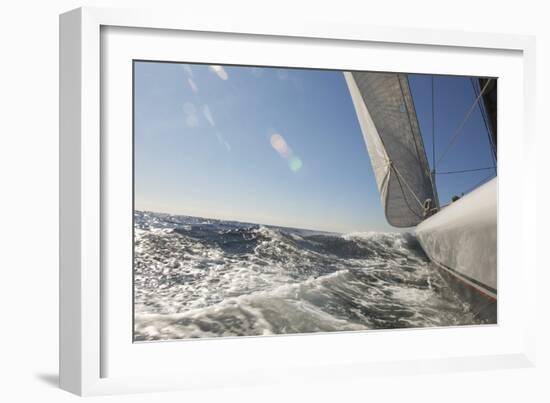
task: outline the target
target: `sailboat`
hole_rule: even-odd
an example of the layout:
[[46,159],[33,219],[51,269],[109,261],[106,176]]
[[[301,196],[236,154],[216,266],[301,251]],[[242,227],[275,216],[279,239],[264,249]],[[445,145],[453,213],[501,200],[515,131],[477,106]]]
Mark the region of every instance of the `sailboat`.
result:
[[[344,72],[345,78],[369,155],[387,222],[392,226],[399,228],[414,227],[417,238],[426,255],[447,281],[470,305],[478,316],[495,323],[497,310],[497,176],[461,197],[453,197],[453,201],[446,205],[441,205],[438,199],[436,183],[435,160],[431,171],[428,161],[409,84],[408,75],[403,73],[363,72]],[[496,79],[479,78],[478,82],[479,90],[462,124],[466,121],[474,108],[479,107],[483,111],[496,159]]]

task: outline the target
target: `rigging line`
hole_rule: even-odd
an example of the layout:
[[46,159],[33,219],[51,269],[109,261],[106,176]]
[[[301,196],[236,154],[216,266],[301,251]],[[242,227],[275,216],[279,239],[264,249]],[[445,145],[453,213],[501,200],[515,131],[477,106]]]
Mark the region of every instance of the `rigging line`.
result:
[[[430,183],[432,188],[432,198],[435,205],[439,204],[435,180],[434,171],[430,172],[430,166],[417,118],[417,115],[413,98],[410,89],[409,75],[404,75],[398,74],[399,83],[401,91],[405,104],[416,152],[417,152],[417,160],[423,168],[423,173]],[[408,89],[406,97],[403,87],[405,83]],[[409,104],[411,108],[412,118],[409,109]],[[404,77],[403,84],[400,77]],[[424,208],[423,204],[421,203],[422,209]],[[416,132],[418,135],[414,136]],[[419,150],[420,147],[421,153]]]
[[[482,107],[480,102],[480,110],[487,132],[489,132],[489,127],[486,113],[485,108]],[[472,77],[470,80],[474,93],[476,97],[479,95],[479,87],[478,89],[479,84],[478,82],[478,86],[476,86],[475,81],[476,79]]]
[[[397,168],[396,170],[392,163],[390,167],[396,174],[397,182],[399,186],[400,190],[404,197],[404,201],[406,205],[407,208],[418,218],[422,218],[411,206],[408,199],[405,195],[405,190],[403,189],[403,185],[401,182],[400,176],[398,173]],[[417,201],[418,201],[414,192],[411,192]],[[403,180],[405,184],[407,183]]]
[[450,174],[463,173],[481,171],[486,170],[490,170],[494,169],[494,166],[490,166],[492,167],[487,167],[471,169],[462,170],[452,171],[441,172],[437,172],[437,174]]
[[[397,74],[397,78],[402,97],[404,101],[404,106],[406,111],[409,124],[411,131],[413,134],[413,141],[417,156],[416,154],[417,159],[420,159],[421,155],[421,154],[418,149],[418,145],[416,140],[414,136],[414,126],[412,121],[410,112],[407,104],[407,100],[405,96],[405,93],[403,89],[403,85],[401,81],[401,74]],[[409,85],[408,82],[408,75],[406,75],[405,78],[407,81],[407,85]],[[414,108],[414,103],[413,106]]]
[[[396,174],[397,181],[399,185],[401,193],[405,196],[405,192],[403,188],[403,186],[401,182],[400,176],[397,170],[393,165],[392,161],[388,159],[387,164],[382,167],[387,167],[389,166]],[[406,206],[413,214],[419,218],[422,218],[410,205],[408,200],[407,197],[403,197],[406,204]],[[418,199],[412,190],[409,189],[413,195],[416,199],[418,202]],[[405,183],[404,179],[403,180]],[[389,182],[388,185],[389,187]]]
[[488,87],[488,86],[492,79],[488,79],[482,90],[473,103],[466,114],[464,118],[459,125],[455,131],[450,141],[445,150],[441,155],[437,161],[435,165],[438,165],[443,158],[450,149],[454,143],[464,126],[473,111],[478,103],[480,98],[482,97]]
[[[480,102],[479,107],[488,135],[490,132],[488,120],[487,113],[485,109]],[[476,82],[474,78],[470,78],[470,80],[474,93],[475,97],[479,95],[479,84],[478,82],[476,87]],[[489,135],[489,140],[491,144],[493,147],[492,140]]]
[[[402,176],[393,163],[391,163],[391,167],[396,173],[399,179],[400,178],[401,179],[409,191],[410,192],[421,207],[423,210],[424,206],[424,205],[419,199],[415,193],[411,188],[403,176]],[[400,180],[399,183],[401,182]]]
[[479,182],[473,186],[462,192],[462,194],[468,193],[485,183],[494,178],[496,176],[492,174],[487,177],[486,177]]

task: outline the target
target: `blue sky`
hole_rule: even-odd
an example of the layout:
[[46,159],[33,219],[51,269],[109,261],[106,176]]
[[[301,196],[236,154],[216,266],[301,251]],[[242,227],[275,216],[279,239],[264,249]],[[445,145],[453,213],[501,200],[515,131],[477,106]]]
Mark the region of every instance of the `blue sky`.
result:
[[[369,231],[396,231],[385,220],[370,162],[343,74],[337,71],[246,67],[146,62],[135,62],[135,112],[134,116],[135,178],[135,208],[144,210],[340,232]],[[435,80],[436,161],[475,98],[469,78],[438,76]],[[441,171],[486,167],[493,165],[481,113],[476,109],[464,127],[454,146],[436,168]],[[409,80],[429,160],[432,146],[431,76],[410,75]],[[437,182],[440,199],[443,203],[490,175],[491,171],[439,176]]]

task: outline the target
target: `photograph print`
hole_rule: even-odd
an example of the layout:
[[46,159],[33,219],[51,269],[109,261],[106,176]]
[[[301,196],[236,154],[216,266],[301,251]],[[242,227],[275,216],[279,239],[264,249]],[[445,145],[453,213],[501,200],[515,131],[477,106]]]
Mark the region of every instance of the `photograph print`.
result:
[[422,74],[206,64],[137,60],[133,62],[133,276],[134,342],[226,337],[280,335],[497,324],[497,78]]

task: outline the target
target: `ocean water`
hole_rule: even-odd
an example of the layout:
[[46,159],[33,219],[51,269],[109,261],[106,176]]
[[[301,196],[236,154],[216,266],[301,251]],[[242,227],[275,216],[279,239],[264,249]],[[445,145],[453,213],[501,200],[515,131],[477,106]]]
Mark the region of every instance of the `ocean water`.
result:
[[482,324],[471,307],[454,292],[427,259],[414,235],[403,233],[360,233],[340,234],[136,211],[134,215],[135,226],[134,275],[134,341],[167,340],[207,337],[268,335],[281,334]]

